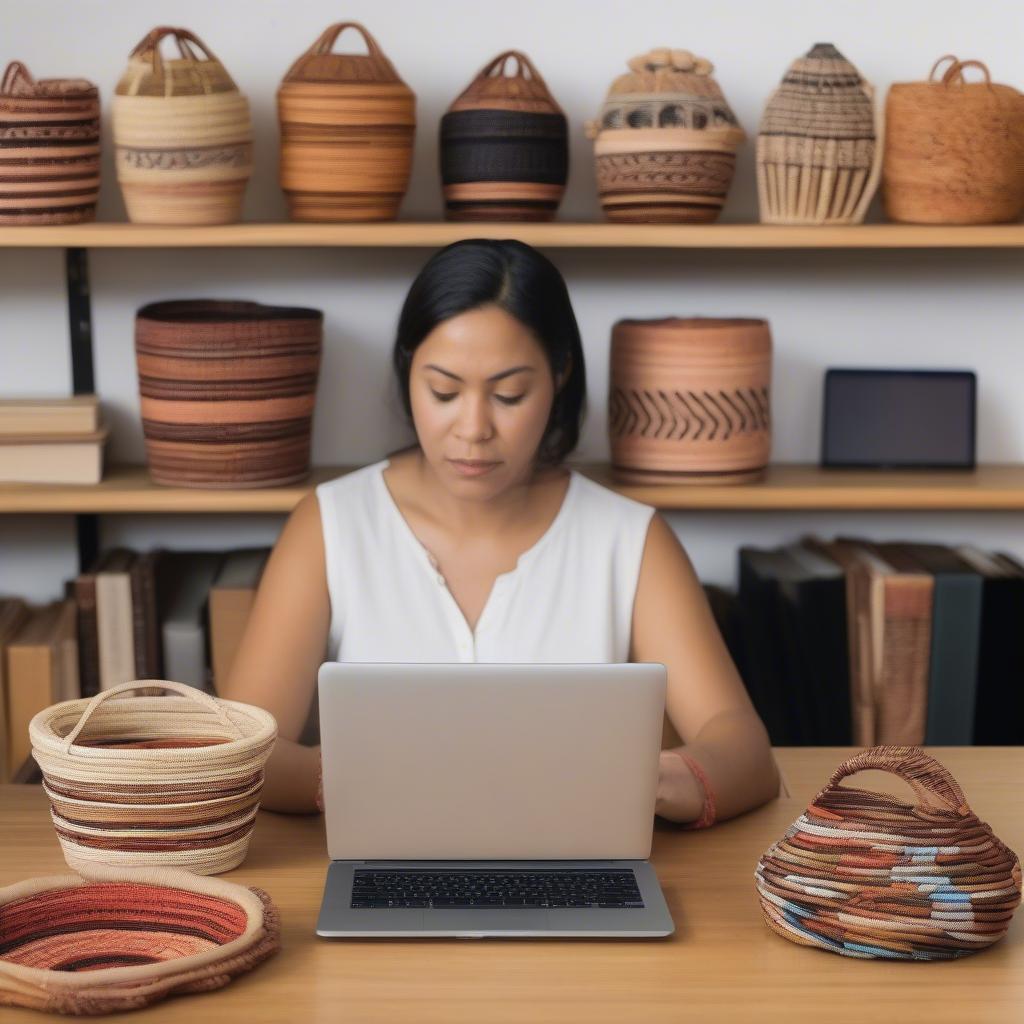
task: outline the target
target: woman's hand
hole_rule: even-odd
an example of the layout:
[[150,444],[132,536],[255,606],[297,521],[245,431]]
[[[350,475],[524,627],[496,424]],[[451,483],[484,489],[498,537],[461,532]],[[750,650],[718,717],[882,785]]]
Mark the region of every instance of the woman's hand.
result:
[[704,801],[703,787],[683,758],[669,750],[662,750],[660,754],[658,782],[655,813],[665,819],[681,823],[696,820],[702,813]]

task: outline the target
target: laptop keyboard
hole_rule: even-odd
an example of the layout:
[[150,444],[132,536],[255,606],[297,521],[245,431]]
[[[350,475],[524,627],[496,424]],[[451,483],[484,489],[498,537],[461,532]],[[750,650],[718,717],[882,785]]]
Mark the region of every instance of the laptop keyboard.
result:
[[636,909],[644,906],[633,870],[593,870],[579,869],[529,870],[515,869],[501,870],[403,869],[395,870],[355,869],[351,908],[437,908],[452,909],[493,908],[572,908],[589,907]]

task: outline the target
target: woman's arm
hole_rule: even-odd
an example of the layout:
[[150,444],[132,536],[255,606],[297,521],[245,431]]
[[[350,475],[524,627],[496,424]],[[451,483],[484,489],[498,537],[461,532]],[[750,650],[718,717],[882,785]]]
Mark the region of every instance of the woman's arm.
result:
[[265,809],[292,812],[315,812],[320,749],[297,743],[315,693],[317,672],[326,652],[330,613],[319,507],[314,493],[301,500],[288,519],[265,567],[246,629],[226,683],[219,688],[219,696],[264,707],[278,720],[278,738],[268,763],[261,804]]
[[[709,780],[714,794],[718,821],[762,805],[779,794],[779,777],[765,727],[756,713],[724,643],[688,556],[661,514],[654,513],[647,535],[633,611],[631,661],[664,663],[668,671],[667,714],[684,745],[676,748],[695,760]],[[682,758],[663,750],[656,813],[676,822],[692,821],[700,816],[704,797],[703,787]]]

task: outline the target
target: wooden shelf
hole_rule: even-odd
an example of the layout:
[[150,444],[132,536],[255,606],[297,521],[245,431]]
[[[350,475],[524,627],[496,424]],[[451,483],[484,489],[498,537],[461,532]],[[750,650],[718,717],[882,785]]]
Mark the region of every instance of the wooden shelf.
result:
[[556,222],[552,223],[461,223],[401,221],[351,224],[245,223],[205,227],[150,226],[127,223],[91,223],[75,225],[0,227],[0,247],[121,248],[275,247],[307,247],[434,248],[467,237],[515,237],[536,246],[570,248],[683,248],[706,249],[945,249],[1024,248],[1024,224],[968,226],[942,226],[887,224],[839,226],[787,226],[752,224],[666,225]]
[[[585,464],[577,467],[590,477],[630,497],[666,510],[725,510],[740,511],[849,510],[872,511],[926,510],[984,511],[1024,511],[1024,465],[986,465],[973,472],[880,472],[821,469],[813,465],[779,464],[771,467],[762,481],[737,485],[622,485],[614,482],[607,464]],[[151,483],[144,466],[114,465],[100,485],[88,486],[0,484],[0,513],[122,514],[127,513],[287,513],[319,482],[350,471],[353,467],[319,467],[305,483],[281,488],[238,490],[207,490],[165,487]]]

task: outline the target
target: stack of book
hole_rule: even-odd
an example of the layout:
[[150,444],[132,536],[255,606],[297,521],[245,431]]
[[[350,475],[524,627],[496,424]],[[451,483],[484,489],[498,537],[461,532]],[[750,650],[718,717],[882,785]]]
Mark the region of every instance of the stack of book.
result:
[[875,543],[856,538],[809,539],[771,551],[747,547],[739,551],[739,593],[732,599],[718,591],[711,605],[754,704],[776,745],[913,745],[1024,744],[1024,566],[1006,554],[989,554],[974,547],[911,543]]
[[103,451],[108,431],[101,423],[99,404],[94,394],[64,398],[42,399],[0,399],[0,482],[70,484],[96,484],[102,479]]
[[176,680],[213,692],[227,678],[243,635],[269,548],[218,552],[133,551],[121,547],[104,553],[90,569],[67,583],[67,599],[36,608],[17,598],[0,598],[0,782],[28,780],[34,770],[27,726],[34,715],[55,702],[84,697],[129,680],[153,678]]

